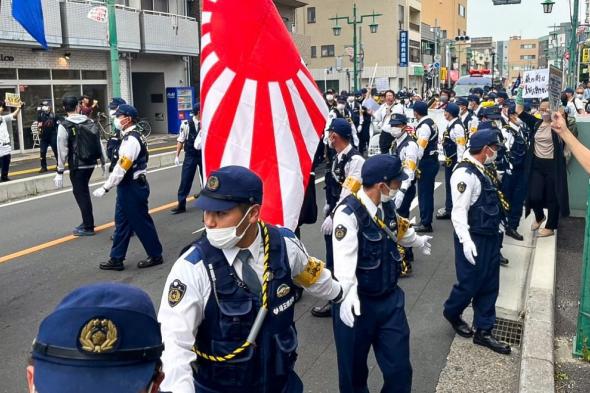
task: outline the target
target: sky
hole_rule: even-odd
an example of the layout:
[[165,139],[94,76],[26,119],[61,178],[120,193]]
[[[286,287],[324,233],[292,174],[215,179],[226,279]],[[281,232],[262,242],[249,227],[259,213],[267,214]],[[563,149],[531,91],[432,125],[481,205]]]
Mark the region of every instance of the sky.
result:
[[[549,26],[570,20],[570,12],[569,1],[573,4],[572,0],[556,0],[551,14],[544,14],[541,0],[522,0],[521,4],[513,5],[494,6],[492,0],[469,0],[467,8],[467,34],[472,37],[492,36],[494,41],[503,40],[508,40],[510,36],[519,35],[523,38],[538,38],[548,34],[551,30]],[[584,0],[580,0],[580,21],[584,21],[585,13]]]

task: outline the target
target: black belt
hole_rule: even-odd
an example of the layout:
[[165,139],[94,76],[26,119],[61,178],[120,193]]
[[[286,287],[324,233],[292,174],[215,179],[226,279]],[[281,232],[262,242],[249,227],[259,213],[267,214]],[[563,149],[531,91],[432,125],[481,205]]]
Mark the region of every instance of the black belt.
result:
[[147,178],[145,174],[141,174],[136,178],[133,180],[135,181],[142,185],[146,185],[147,183]]

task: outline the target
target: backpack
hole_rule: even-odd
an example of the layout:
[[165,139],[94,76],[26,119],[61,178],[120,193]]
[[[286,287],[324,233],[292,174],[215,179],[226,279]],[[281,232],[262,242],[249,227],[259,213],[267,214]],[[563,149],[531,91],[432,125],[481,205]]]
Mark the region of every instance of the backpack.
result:
[[78,124],[65,120],[62,123],[68,132],[68,137],[71,143],[72,151],[72,159],[74,167],[87,164],[90,165],[95,165],[97,160],[102,160],[102,147],[100,133],[98,125],[93,120],[86,120],[85,122]]

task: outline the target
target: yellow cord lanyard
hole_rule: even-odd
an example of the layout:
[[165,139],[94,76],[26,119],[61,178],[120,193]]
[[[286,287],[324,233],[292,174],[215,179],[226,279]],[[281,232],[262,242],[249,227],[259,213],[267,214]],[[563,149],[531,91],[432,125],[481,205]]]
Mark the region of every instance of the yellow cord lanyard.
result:
[[[482,165],[484,174],[489,178],[495,188],[499,198],[500,204],[504,212],[507,213],[510,209],[510,204],[506,199],[503,193],[500,189],[500,182],[497,176],[497,173],[495,169],[495,164],[493,164],[494,166],[491,170]],[[474,164],[470,161],[466,159],[462,161],[472,165]]]
[[[193,346],[193,350],[198,356],[213,362],[225,362],[233,359],[242,353],[249,347],[255,344],[256,338],[262,326],[267,313],[268,313],[268,286],[270,279],[270,266],[269,262],[270,258],[270,238],[268,229],[264,222],[260,221],[259,223],[263,233],[263,237],[264,257],[263,262],[264,266],[262,288],[262,305],[259,310],[253,325],[245,342],[239,347],[235,349],[230,353],[222,356],[205,354]],[[211,274],[212,279],[213,291],[216,297],[217,292],[215,286],[215,276]],[[211,264],[208,269],[212,270]]]

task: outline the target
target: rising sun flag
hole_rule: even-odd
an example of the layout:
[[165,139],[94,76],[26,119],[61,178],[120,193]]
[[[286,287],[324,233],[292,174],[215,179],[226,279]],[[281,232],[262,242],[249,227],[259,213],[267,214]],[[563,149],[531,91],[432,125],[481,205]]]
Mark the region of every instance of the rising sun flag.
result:
[[250,168],[262,178],[264,183],[264,196],[262,218],[269,223],[295,229],[309,178],[313,157],[327,120],[328,109],[318,88],[303,61],[279,13],[271,0],[204,0],[203,5],[201,47],[201,110],[204,135],[203,157],[205,176],[222,166],[239,165]]

